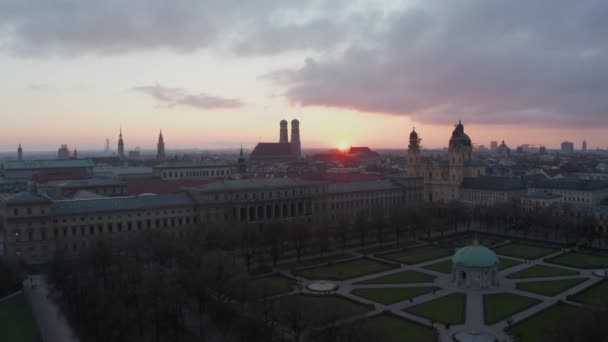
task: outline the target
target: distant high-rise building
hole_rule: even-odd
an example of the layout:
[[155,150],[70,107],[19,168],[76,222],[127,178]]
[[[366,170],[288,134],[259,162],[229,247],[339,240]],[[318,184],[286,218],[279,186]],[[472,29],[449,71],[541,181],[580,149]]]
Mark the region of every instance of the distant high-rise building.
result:
[[495,152],[498,146],[498,145],[497,141],[491,141],[490,146],[490,148],[491,152]]
[[546,152],[546,147],[544,145],[540,145],[539,149],[539,153],[541,154],[545,154]]
[[57,155],[59,160],[65,160],[70,159],[71,155],[71,152],[68,147],[67,144],[62,144],[60,148],[58,150],[58,155]]
[[280,123],[280,138],[279,143],[281,143],[285,144],[289,143],[288,136],[288,122],[285,120],[281,120]]
[[21,161],[23,157],[23,152],[21,144],[19,144],[17,152],[17,156],[19,161]]
[[156,159],[159,160],[165,160],[166,157],[165,152],[165,148],[164,139],[162,133],[162,129],[159,134],[159,136],[157,146],[157,154]]
[[574,152],[574,145],[573,143],[568,141],[565,141],[561,143],[561,152],[565,154],[569,154]]
[[300,139],[299,122],[297,119],[293,119],[291,123],[291,139],[290,143],[292,147],[292,152],[297,159],[301,156],[301,144]]
[[105,140],[105,145],[104,152],[107,154],[109,154],[110,150],[110,141],[107,137]]
[[78,154],[77,149],[74,149],[73,157],[72,158],[74,159],[78,159]]
[[586,140],[583,140],[582,145],[582,152],[586,152],[587,150],[587,144]]
[[124,143],[122,134],[122,130],[121,128],[119,133],[118,148],[118,155],[120,159],[124,159],[125,158],[124,147]]

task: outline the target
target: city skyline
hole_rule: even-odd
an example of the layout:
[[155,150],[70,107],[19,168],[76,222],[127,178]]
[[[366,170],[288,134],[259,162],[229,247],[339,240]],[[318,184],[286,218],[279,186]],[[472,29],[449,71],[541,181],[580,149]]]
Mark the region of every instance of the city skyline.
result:
[[276,129],[270,124],[293,116],[301,119],[303,148],[337,147],[344,141],[347,145],[402,149],[407,145],[407,133],[415,126],[422,134],[425,148],[445,148],[445,137],[459,120],[463,120],[478,146],[504,140],[512,147],[528,143],[557,149],[562,141],[589,142],[589,149],[608,147],[606,111],[608,104],[602,91],[605,84],[605,26],[600,23],[607,6],[600,1],[574,7],[570,2],[541,1],[524,11],[516,4],[466,1],[459,5],[433,1],[314,1],[307,3],[287,0],[280,5],[267,1],[240,7],[238,14],[233,10],[238,4],[186,1],[168,7],[161,2],[135,2],[127,8],[113,1],[84,4],[59,5],[33,0],[25,7],[18,1],[9,1],[0,6],[0,63],[5,67],[0,89],[4,95],[5,130],[0,138],[0,151],[15,151],[20,142],[26,150],[52,150],[64,143],[80,149],[97,149],[106,137],[115,142],[119,126],[125,130],[127,148],[153,148],[159,128],[165,132],[168,148],[236,149],[242,144],[250,149],[259,141],[274,141]]

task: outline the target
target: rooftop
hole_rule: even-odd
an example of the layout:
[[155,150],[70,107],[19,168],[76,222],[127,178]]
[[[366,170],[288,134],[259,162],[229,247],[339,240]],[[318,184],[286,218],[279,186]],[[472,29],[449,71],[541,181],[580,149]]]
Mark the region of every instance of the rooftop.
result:
[[484,246],[474,243],[474,244],[462,248],[457,251],[452,258],[452,262],[455,264],[461,264],[467,267],[489,267],[498,264],[499,260],[495,252],[488,248]]
[[8,205],[34,204],[46,204],[51,203],[51,200],[46,197],[32,194],[24,191],[25,192],[20,192],[16,194],[6,194],[0,195],[0,199]]
[[95,186],[120,186],[125,184],[125,182],[119,179],[109,178],[93,178],[89,179],[67,180],[50,181],[46,184],[51,187],[72,188],[81,188]]
[[270,178],[266,179],[252,179],[230,180],[225,180],[212,183],[192,188],[198,191],[203,192],[236,191],[243,190],[272,189],[290,187],[299,187],[326,184],[326,182],[301,179],[297,178]]
[[4,161],[3,166],[4,170],[13,170],[36,169],[70,168],[91,168],[95,166],[94,162],[88,159],[69,159],[67,160],[25,160],[21,161],[17,160],[12,160]]
[[231,167],[235,165],[231,164],[213,162],[191,161],[176,161],[174,162],[168,162],[160,164],[154,166],[155,169],[160,169],[193,168],[206,168],[227,167]]
[[361,181],[338,183],[333,183],[328,186],[328,193],[347,193],[352,192],[371,191],[394,190],[400,189],[401,188],[389,180],[375,180],[373,181]]
[[62,215],[79,214],[83,214],[101,212],[107,212],[127,210],[146,209],[172,207],[194,205],[192,199],[185,193],[178,193],[176,194],[147,195],[120,197],[98,198],[89,199],[67,200],[56,201],[52,203],[52,207],[55,214]]
[[560,179],[555,179],[539,181],[531,186],[537,188],[546,188],[566,190],[594,191],[608,189],[608,181],[594,180],[587,180],[575,178],[564,178]]
[[484,176],[473,178],[464,178],[462,185],[462,188],[469,189],[487,190],[504,191],[509,191],[522,190],[526,189],[524,182],[518,178],[502,177]]

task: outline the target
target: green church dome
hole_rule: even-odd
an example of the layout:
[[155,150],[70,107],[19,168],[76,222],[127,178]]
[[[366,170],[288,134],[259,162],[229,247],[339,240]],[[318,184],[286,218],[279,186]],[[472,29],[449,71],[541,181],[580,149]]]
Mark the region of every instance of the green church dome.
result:
[[467,267],[491,267],[499,262],[497,255],[487,247],[475,244],[460,249],[456,252],[452,258],[452,262],[455,264],[462,264]]

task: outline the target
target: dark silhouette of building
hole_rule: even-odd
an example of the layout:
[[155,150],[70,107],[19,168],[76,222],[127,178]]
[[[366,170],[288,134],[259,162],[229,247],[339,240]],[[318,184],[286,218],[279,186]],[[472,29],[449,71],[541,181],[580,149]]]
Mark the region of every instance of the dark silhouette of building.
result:
[[246,164],[246,160],[244,154],[242,146],[241,145],[238,161],[238,170],[239,174],[243,174],[246,173],[247,168]]
[[287,121],[283,120],[280,123],[280,139],[278,143],[260,143],[255,147],[250,156],[251,160],[256,161],[279,162],[284,162],[296,160],[301,157],[301,147],[299,125],[299,121],[295,118],[291,123],[291,141],[287,140],[288,133],[287,128]]
[[122,130],[121,128],[119,133],[118,148],[118,155],[120,159],[124,159],[125,158],[124,147],[124,143],[122,134]]
[[17,156],[19,161],[22,161],[23,153],[22,147],[21,144],[19,144],[17,152]]
[[157,154],[156,159],[159,160],[165,160],[166,157],[165,152],[165,148],[164,139],[162,133],[162,129],[159,134],[159,136],[157,146]]
[[280,125],[280,136],[279,143],[285,144],[289,143],[288,138],[288,122],[285,120],[281,120]]

